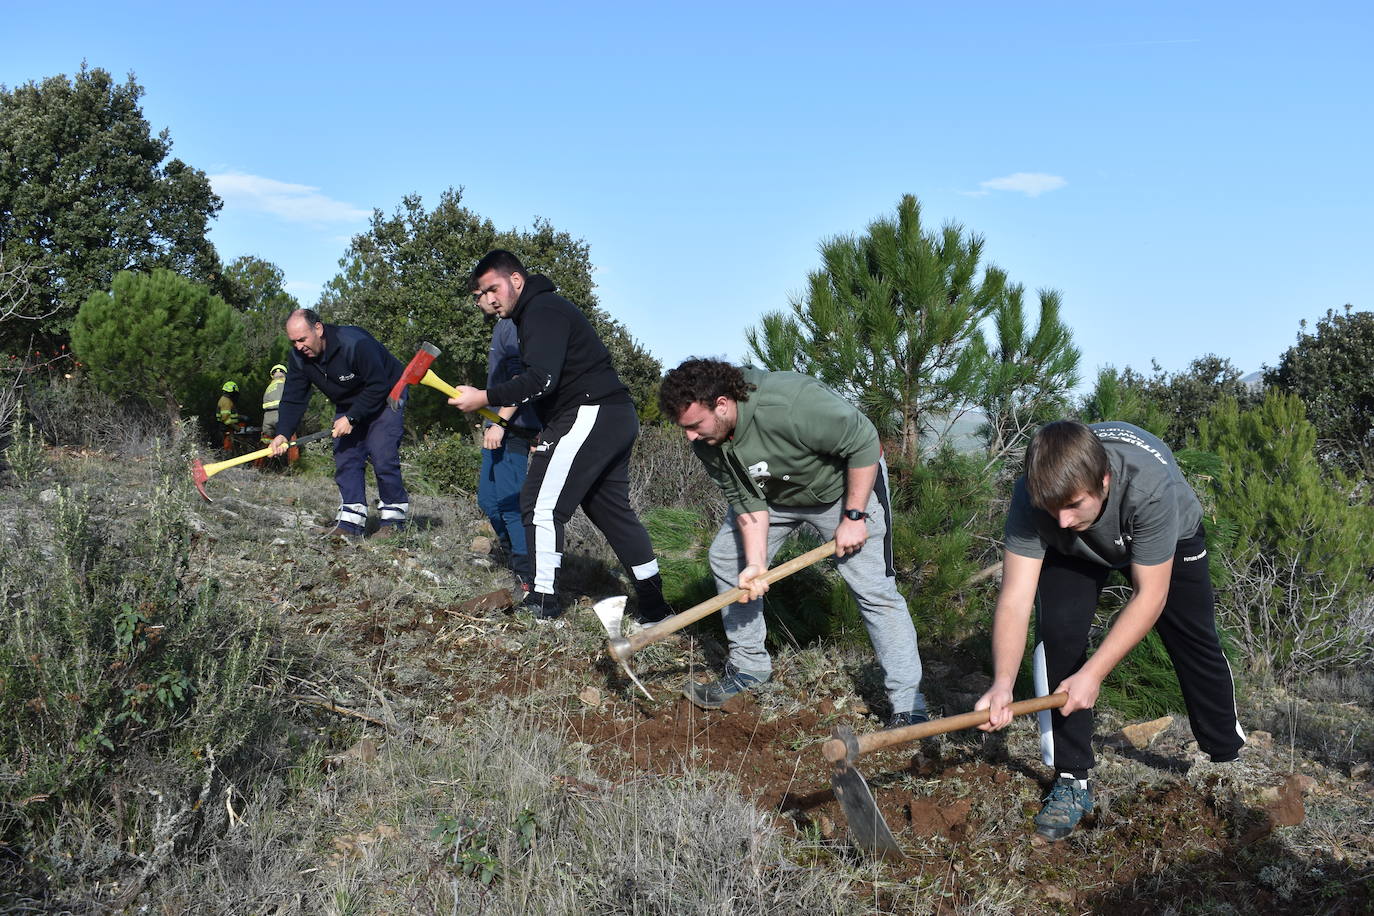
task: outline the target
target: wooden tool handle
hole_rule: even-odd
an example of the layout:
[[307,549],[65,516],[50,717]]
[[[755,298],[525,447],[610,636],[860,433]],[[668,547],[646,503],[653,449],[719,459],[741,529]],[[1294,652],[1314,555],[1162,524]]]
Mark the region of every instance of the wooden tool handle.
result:
[[[858,754],[941,734],[970,728],[986,723],[989,718],[989,710],[983,709],[894,729],[888,729],[859,736],[856,740]],[[1058,693],[1012,703],[1008,707],[1014,716],[1061,707],[1069,699],[1066,693]],[[837,738],[833,738],[823,744],[823,754],[829,762],[836,763],[851,756],[845,742]]]
[[[687,610],[667,618],[631,636],[628,641],[630,654],[648,646],[734,602],[747,592],[737,587],[718,595]],[[761,578],[770,584],[834,554],[836,545],[833,539],[824,544],[776,567],[767,570]]]

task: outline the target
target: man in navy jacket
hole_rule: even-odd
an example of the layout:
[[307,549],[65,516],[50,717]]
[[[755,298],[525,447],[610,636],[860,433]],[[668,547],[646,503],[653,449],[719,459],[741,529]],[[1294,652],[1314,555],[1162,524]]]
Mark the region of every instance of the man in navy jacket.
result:
[[275,456],[285,451],[307,407],[313,384],[336,406],[333,427],[336,480],[341,496],[336,522],[324,535],[356,538],[364,534],[367,518],[365,467],[371,461],[378,485],[380,526],[372,538],[391,538],[404,524],[409,505],[400,470],[399,447],[403,431],[404,409],[388,410],[385,399],[403,371],[403,365],[366,331],[354,326],[324,324],[312,309],[297,309],[288,318],[285,329],[293,348],[279,412],[278,433],[270,445]]

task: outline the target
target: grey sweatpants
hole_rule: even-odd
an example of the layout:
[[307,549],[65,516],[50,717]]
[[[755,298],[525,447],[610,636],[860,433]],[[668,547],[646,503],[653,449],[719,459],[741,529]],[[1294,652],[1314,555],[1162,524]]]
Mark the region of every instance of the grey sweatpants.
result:
[[[919,690],[922,668],[914,625],[906,603],[897,587],[891,552],[890,512],[885,464],[880,464],[880,473],[866,510],[869,538],[861,550],[837,561],[837,568],[856,599],[879,662],[884,671],[886,688],[895,712],[925,711],[925,701]],[[729,645],[729,662],[737,668],[753,673],[772,672],[772,663],[765,646],[766,630],[761,599],[743,604],[730,603],[721,612]],[[843,499],[830,504],[804,507],[769,506],[768,558],[769,564],[782,543],[803,525],[808,525],[829,540],[842,519]],[[739,573],[744,565],[743,550],[732,512],[714,539],[708,556],[719,594],[737,586]]]

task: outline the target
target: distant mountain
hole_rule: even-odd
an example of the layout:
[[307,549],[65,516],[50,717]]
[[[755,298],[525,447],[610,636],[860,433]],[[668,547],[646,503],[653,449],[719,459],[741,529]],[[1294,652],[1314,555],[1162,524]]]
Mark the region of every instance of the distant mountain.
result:
[[1241,377],[1240,381],[1248,387],[1252,391],[1257,391],[1263,388],[1263,370],[1253,372]]

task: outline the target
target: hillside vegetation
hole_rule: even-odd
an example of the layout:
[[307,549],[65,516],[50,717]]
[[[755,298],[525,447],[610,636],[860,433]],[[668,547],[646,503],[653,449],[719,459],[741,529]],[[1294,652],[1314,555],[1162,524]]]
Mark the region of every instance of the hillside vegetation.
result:
[[[1369,803],[1374,685],[1366,670],[1275,685],[1243,680],[1241,717],[1252,739],[1238,766],[1204,763],[1180,715],[1132,743],[1120,713],[1102,708],[1098,812],[1086,828],[1053,847],[1033,844],[1029,824],[1044,786],[1032,722],[1022,720],[1001,737],[962,732],[858,761],[908,858],[896,863],[870,861],[851,848],[818,746],[836,725],[877,729],[881,690],[867,642],[833,609],[832,576],[817,569],[769,595],[776,621],[810,616],[816,632],[779,641],[777,679],[755,697],[707,714],[679,699],[681,684],[718,661],[723,642],[711,620],[638,655],[634,665],[655,699],[640,696],[603,654],[605,639],[589,601],[627,590],[604,546],[579,519],[570,544],[570,581],[583,599],[561,628],[540,628],[508,611],[507,576],[483,554],[485,523],[467,495],[416,495],[413,529],[387,545],[323,543],[308,530],[331,515],[335,496],[325,455],[313,452],[293,475],[234,468],[209,481],[213,503],[201,503],[186,472],[190,455],[147,435],[105,449],[57,449],[16,438],[0,488],[5,609],[0,876],[5,911],[216,913],[791,913],[1366,912],[1374,897],[1374,812]],[[711,529],[712,492],[673,431],[650,431],[641,444],[636,497],[677,505],[647,512],[678,607],[703,596],[700,545]],[[918,612],[930,698],[951,713],[967,709],[988,681],[973,638],[951,641],[950,623]],[[428,456],[410,453],[415,491],[425,494]]]

